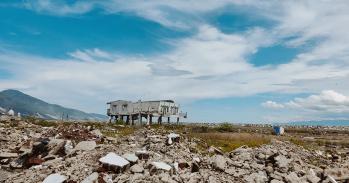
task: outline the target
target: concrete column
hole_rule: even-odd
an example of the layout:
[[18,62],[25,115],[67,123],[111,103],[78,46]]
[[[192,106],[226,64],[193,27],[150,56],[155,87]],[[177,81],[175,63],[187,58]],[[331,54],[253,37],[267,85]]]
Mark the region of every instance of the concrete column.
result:
[[168,123],[170,123],[170,117],[168,117]]
[[152,115],[148,116],[150,117],[149,120],[151,126],[152,124],[152,120],[153,116]]
[[150,116],[151,115],[147,114],[147,126],[151,125],[150,124]]
[[134,125],[134,116],[133,115],[129,115],[131,116],[131,124]]
[[119,117],[115,115],[114,118],[114,122],[117,122],[118,118]]
[[179,124],[179,117],[177,117],[177,124]]
[[130,115],[127,115],[126,118],[126,125],[129,125],[130,123]]
[[159,116],[158,119],[158,124],[160,124],[161,126],[162,122],[162,116]]
[[142,124],[142,116],[140,112],[138,115],[138,121],[141,126]]
[[118,120],[123,120],[122,117],[122,115],[118,115]]

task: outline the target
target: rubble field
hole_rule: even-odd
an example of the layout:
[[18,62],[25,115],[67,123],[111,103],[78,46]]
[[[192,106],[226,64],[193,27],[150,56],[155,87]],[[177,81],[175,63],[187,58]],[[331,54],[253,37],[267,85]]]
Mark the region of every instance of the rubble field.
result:
[[18,120],[1,120],[0,125],[0,182],[13,183],[35,183],[39,182],[50,183],[74,183],[79,182],[83,183],[140,182],[166,182],[170,183],[183,182],[188,183],[205,182],[209,183],[232,182],[273,183],[333,183],[338,182],[345,183],[349,182],[349,158],[347,153],[337,151],[327,152],[320,150],[311,150],[295,144],[285,138],[269,136],[270,139],[263,144],[252,146],[243,145],[228,151],[224,148],[207,143],[211,136],[203,136],[197,137],[183,127],[179,128],[172,128],[159,126],[149,127],[125,127],[121,125],[114,125],[91,123],[59,123],[51,124],[40,121]]

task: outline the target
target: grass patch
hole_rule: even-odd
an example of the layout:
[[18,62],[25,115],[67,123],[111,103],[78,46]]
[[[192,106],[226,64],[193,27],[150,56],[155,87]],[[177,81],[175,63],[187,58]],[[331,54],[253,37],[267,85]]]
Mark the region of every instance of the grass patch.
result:
[[134,133],[136,129],[135,127],[118,127],[116,128],[106,128],[102,130],[101,129],[102,134],[108,137],[113,137],[126,136]]
[[202,149],[206,149],[210,146],[220,147],[224,152],[229,152],[235,149],[244,145],[246,145],[250,147],[257,147],[261,145],[270,143],[271,139],[269,136],[260,134],[238,133],[193,133],[188,136],[201,139],[204,143],[199,145],[203,146],[202,147]]

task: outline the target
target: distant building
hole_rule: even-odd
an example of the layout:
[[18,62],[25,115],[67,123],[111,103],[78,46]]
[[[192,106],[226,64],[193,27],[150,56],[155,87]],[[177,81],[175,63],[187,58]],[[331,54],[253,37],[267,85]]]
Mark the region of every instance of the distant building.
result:
[[284,128],[280,126],[273,126],[274,133],[277,135],[283,135],[284,133]]
[[[141,125],[142,121],[142,117],[147,118],[147,124],[149,125],[153,123],[153,117],[157,117],[157,121],[160,125],[162,122],[162,118],[167,116],[167,121],[170,122],[170,117],[175,117],[179,123],[179,118],[186,118],[188,114],[180,112],[179,105],[172,100],[168,100],[146,101],[140,101],[134,102],[122,100],[118,100],[116,101],[108,102],[107,116],[110,116],[110,120],[121,120],[126,121],[126,124],[134,124],[136,119]],[[126,120],[124,119],[126,116]]]

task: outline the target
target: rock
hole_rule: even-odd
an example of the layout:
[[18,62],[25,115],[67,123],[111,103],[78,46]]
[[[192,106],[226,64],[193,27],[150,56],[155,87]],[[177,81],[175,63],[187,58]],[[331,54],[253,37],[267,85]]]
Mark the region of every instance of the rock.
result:
[[285,177],[285,178],[288,183],[302,183],[301,179],[299,178],[295,172],[292,172]]
[[72,142],[69,140],[67,140],[64,146],[64,150],[66,155],[72,154],[74,152],[74,148]]
[[283,155],[279,155],[275,157],[274,160],[276,161],[276,165],[279,167],[282,172],[287,172],[289,163],[293,160],[287,158]]
[[224,171],[224,170],[226,166],[227,162],[225,157],[221,155],[215,155],[212,157],[211,158],[213,168],[217,170]]
[[94,150],[96,147],[96,142],[94,141],[82,141],[80,142],[76,145],[75,150],[88,151]]
[[64,147],[65,143],[65,140],[61,139],[52,139],[54,140],[50,140],[48,144],[49,154],[54,155],[62,155],[62,157],[65,153]]
[[257,172],[259,173],[253,173],[249,175],[245,175],[244,178],[246,181],[247,182],[259,183],[263,183],[268,182],[268,178],[266,173],[262,171]]
[[99,129],[95,129],[89,132],[99,138],[102,138],[103,136],[103,135],[100,131]]
[[127,153],[129,154],[124,154],[123,157],[131,163],[134,163],[132,164],[137,163],[138,159],[138,157],[133,153]]
[[67,177],[64,176],[58,173],[54,173],[56,174],[52,174],[45,178],[43,182],[44,183],[63,183],[66,179],[67,181]]
[[283,183],[285,182],[275,179],[273,179],[269,182],[272,183]]
[[320,178],[316,176],[315,172],[311,169],[310,169],[306,175],[306,179],[311,183],[316,183],[320,182],[321,179]]
[[149,159],[149,152],[145,150],[139,150],[135,152],[135,155],[141,160],[145,160]]
[[130,171],[133,173],[143,173],[144,169],[143,167],[137,164],[134,165],[130,167]]
[[210,146],[208,150],[209,153],[213,153],[221,155],[225,154],[221,151],[221,150],[215,147],[211,146]]
[[17,153],[13,153],[3,152],[1,153],[0,154],[0,159],[7,158],[14,158],[18,157],[18,154]]
[[326,176],[330,176],[332,177],[336,180],[344,180],[349,179],[349,168],[329,168],[324,170],[324,175]]
[[109,169],[111,169],[117,172],[121,172],[125,171],[129,163],[126,159],[112,152],[110,152],[105,156],[99,159],[99,160],[103,165],[105,167]]
[[157,172],[158,171],[164,170],[163,171],[171,172],[172,168],[171,166],[166,163],[162,162],[153,162],[151,163],[150,163],[149,167],[149,171],[151,175]]
[[84,179],[81,183],[98,183],[98,179],[99,175],[97,172],[95,172],[93,173]]

